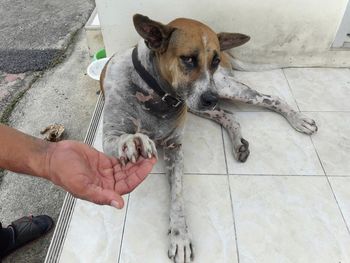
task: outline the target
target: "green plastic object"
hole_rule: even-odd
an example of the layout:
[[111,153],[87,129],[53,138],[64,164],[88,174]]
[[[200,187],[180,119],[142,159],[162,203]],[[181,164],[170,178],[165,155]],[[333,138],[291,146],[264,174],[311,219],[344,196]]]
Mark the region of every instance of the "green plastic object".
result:
[[101,49],[95,53],[93,60],[98,60],[104,58],[106,58],[106,52],[104,48],[102,49]]

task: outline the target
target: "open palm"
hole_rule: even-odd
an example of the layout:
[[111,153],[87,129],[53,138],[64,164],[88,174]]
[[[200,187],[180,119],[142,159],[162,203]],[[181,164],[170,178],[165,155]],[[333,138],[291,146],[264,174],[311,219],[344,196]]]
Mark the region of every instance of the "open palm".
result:
[[156,158],[146,159],[140,157],[135,164],[129,163],[124,167],[115,157],[110,157],[85,144],[74,141],[63,141],[56,144],[48,157],[47,166],[49,179],[66,190],[71,193],[76,197],[93,202],[97,204],[105,204],[112,205],[118,208],[122,208],[124,204],[121,195],[131,192],[136,187],[144,180],[156,162]]

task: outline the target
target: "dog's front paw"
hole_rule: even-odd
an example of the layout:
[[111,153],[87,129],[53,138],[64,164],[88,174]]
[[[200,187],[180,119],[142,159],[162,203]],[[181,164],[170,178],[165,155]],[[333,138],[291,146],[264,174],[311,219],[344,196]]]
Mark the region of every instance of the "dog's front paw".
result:
[[169,230],[170,242],[170,246],[168,252],[168,257],[176,263],[188,263],[192,261],[194,257],[194,253],[190,235],[185,227],[184,229],[174,227]]
[[317,126],[314,120],[307,117],[301,113],[300,112],[296,112],[290,116],[287,117],[288,120],[295,130],[310,135],[314,133],[318,130]]
[[249,148],[249,142],[242,138],[239,139],[235,140],[233,147],[233,154],[236,160],[240,162],[245,162],[247,159],[250,153]]
[[144,158],[151,158],[153,154],[157,158],[157,152],[155,144],[148,136],[140,133],[134,134],[124,134],[120,136],[117,147],[118,147],[118,157],[124,164],[131,160],[134,164],[141,154]]

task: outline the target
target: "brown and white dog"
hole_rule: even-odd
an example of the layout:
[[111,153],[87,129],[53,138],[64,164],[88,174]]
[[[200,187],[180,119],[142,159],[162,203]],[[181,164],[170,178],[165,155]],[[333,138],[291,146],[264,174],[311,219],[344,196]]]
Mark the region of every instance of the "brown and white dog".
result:
[[143,39],[133,48],[120,55],[114,55],[105,67],[101,75],[101,87],[105,95],[105,103],[103,119],[103,145],[105,153],[115,156],[125,162],[135,162],[140,155],[147,158],[157,154],[156,145],[164,149],[164,158],[166,165],[166,172],[169,176],[171,188],[170,223],[169,231],[170,243],[168,255],[176,263],[192,261],[194,255],[190,234],[186,222],[182,189],[183,162],[182,145],[183,132],[187,111],[216,121],[226,129],[233,143],[233,152],[236,160],[245,162],[249,154],[248,143],[241,135],[240,127],[233,114],[218,108],[218,100],[224,98],[265,107],[284,116],[297,131],[309,134],[316,132],[317,128],[314,121],[295,111],[280,98],[262,94],[235,80],[232,72],[233,58],[224,51],[239,46],[250,40],[248,36],[236,33],[216,33],[207,26],[197,21],[181,18],[175,20],[166,25],[149,19],[148,17],[137,14],[133,19],[136,30]]

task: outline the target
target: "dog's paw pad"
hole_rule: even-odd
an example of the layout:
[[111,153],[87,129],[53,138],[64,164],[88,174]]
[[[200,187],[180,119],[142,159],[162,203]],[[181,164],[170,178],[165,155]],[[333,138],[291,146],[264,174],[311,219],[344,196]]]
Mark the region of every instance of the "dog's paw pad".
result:
[[130,161],[135,163],[140,155],[146,158],[152,158],[152,156],[157,157],[157,152],[155,144],[148,136],[140,133],[134,134],[123,134],[120,138],[118,142],[118,157],[124,164]]
[[301,113],[299,112],[297,112],[289,118],[288,119],[291,124],[297,131],[310,135],[315,133],[316,131],[317,133],[318,128],[314,120],[307,117]]
[[178,263],[189,263],[193,261],[194,255],[193,246],[191,242],[191,240],[187,231],[180,231],[176,229],[174,229],[169,232],[170,238],[170,246],[168,252],[168,256],[173,262]]
[[237,161],[244,162],[246,161],[250,153],[249,148],[249,143],[245,139],[241,138],[241,140],[238,140],[235,144],[233,148],[233,153]]

